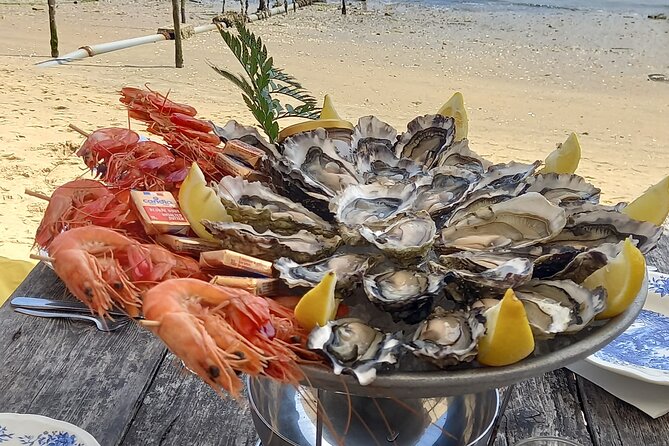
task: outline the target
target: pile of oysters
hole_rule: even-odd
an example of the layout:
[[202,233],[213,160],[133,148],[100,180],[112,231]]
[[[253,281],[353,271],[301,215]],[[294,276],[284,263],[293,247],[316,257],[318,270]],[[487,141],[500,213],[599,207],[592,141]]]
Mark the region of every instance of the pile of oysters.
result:
[[546,339],[575,333],[587,326],[606,305],[606,291],[600,287],[592,292],[579,284],[620,252],[621,242],[630,237],[644,254],[654,247],[661,235],[661,228],[651,223],[636,221],[620,212],[624,204],[613,206],[599,204],[600,190],[576,174],[540,173],[541,162],[492,164],[471,150],[467,138],[456,138],[454,119],[440,115],[424,115],[410,121],[404,134],[373,116],[361,117],[349,137],[332,136],[323,128],[295,134],[276,145],[266,143],[255,129],[232,122],[217,131],[225,139],[240,139],[266,152],[261,169],[268,181],[254,182],[238,177],[224,177],[218,186],[218,193],[234,222],[204,221],[204,226],[228,248],[272,262],[287,287],[313,287],[331,270],[336,271],[338,297],[351,308],[350,317],[335,320],[313,330],[308,346],[325,352],[337,374],[344,369],[355,374],[363,385],[373,381],[378,367],[388,364],[423,363],[440,369],[475,360],[478,340],[485,332],[484,310],[497,302],[510,287],[524,305],[535,339]]

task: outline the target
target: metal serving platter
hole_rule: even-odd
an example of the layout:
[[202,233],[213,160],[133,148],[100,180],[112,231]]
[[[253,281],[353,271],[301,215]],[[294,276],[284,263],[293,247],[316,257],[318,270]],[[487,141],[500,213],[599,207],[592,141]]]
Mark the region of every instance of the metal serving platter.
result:
[[555,370],[587,357],[602,348],[626,330],[636,318],[643,306],[647,296],[648,282],[647,274],[641,289],[633,302],[624,313],[601,323],[594,323],[580,332],[573,335],[558,336],[551,340],[537,342],[537,347],[531,356],[515,364],[502,367],[482,367],[469,366],[469,368],[420,372],[379,372],[374,382],[367,386],[361,386],[353,376],[344,374],[336,376],[331,369],[303,366],[306,377],[302,384],[308,386],[325,390],[345,392],[353,395],[373,397],[422,398],[468,394],[506,386]]

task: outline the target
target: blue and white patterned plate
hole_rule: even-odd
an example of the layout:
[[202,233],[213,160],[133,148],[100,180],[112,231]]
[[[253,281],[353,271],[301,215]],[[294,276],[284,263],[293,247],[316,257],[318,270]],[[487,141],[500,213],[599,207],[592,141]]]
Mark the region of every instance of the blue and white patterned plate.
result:
[[605,347],[586,359],[590,363],[616,373],[656,384],[669,385],[669,275],[649,271],[648,294],[646,302],[635,322],[621,335]]
[[38,415],[9,413],[0,413],[0,446],[100,446],[93,436],[75,425],[65,422]]

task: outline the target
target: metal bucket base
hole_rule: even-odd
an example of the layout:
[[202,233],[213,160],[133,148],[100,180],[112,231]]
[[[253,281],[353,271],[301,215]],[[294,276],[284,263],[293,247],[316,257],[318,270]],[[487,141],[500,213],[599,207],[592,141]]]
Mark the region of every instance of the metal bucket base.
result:
[[[396,446],[445,446],[484,445],[498,414],[500,402],[498,390],[448,397],[409,399],[375,398],[356,396],[304,387],[297,388],[261,378],[249,380],[249,399],[253,418],[262,446],[335,446],[342,444],[353,446],[363,446],[379,444],[392,444]],[[316,440],[322,432],[321,441]]]

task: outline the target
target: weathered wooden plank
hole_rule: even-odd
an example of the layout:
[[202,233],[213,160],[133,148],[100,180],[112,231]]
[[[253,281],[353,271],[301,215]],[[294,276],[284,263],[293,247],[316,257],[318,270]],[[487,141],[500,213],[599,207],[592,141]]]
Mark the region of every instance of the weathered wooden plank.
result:
[[493,445],[498,446],[515,445],[520,439],[541,435],[552,435],[577,440],[582,446],[588,446],[592,445],[587,427],[581,411],[574,374],[565,369],[561,369],[552,373],[548,373],[541,377],[528,380],[517,385],[501,421],[497,437]]
[[165,446],[171,445],[180,446],[187,445],[210,446],[249,446],[254,445],[257,438],[252,422],[248,402],[244,399],[238,402],[229,398],[224,399],[197,377],[185,370],[177,358],[169,353],[161,364],[155,379],[147,392],[146,397],[121,444],[131,446],[140,444],[146,446],[158,445]]
[[[100,332],[92,324],[34,317],[14,313],[7,302],[0,310],[0,412],[36,413],[67,421],[86,429],[104,445],[114,445],[120,440],[136,410],[164,355],[165,348],[151,333],[133,324],[111,333]],[[45,265],[38,265],[14,294],[62,299],[65,292],[61,282]]]

